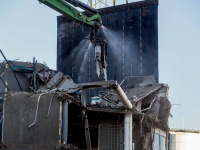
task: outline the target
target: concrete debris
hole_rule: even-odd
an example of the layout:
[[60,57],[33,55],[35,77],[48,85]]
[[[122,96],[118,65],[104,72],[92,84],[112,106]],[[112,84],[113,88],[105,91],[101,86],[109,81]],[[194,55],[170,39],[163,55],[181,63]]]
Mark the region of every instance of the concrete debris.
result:
[[[13,147],[16,143],[23,147],[25,143],[31,143],[35,145],[35,149],[44,150],[37,145],[45,145],[44,149],[57,145],[55,148],[59,150],[64,149],[69,150],[84,149],[85,147],[79,142],[83,141],[82,134],[85,134],[85,145],[91,149],[95,145],[95,141],[98,141],[99,134],[104,134],[109,131],[106,129],[112,129],[114,121],[110,118],[108,114],[118,115],[120,124],[116,126],[118,135],[125,134],[123,135],[127,138],[123,141],[123,137],[118,137],[122,140],[120,143],[129,142],[126,135],[130,136],[132,139],[132,134],[127,134],[122,133],[124,118],[129,113],[131,117],[126,122],[131,123],[133,128],[128,129],[131,131],[133,130],[134,134],[138,134],[138,139],[136,139],[134,135],[133,140],[137,144],[138,149],[144,149],[151,150],[152,144],[153,137],[152,136],[158,128],[166,133],[168,132],[168,121],[171,106],[168,95],[168,86],[164,84],[156,83],[152,76],[142,77],[127,77],[119,84],[113,80],[98,82],[75,84],[71,78],[58,71],[49,69],[46,65],[40,64],[36,64],[35,71],[26,73],[15,72],[23,91],[19,92],[20,90],[11,71],[7,66],[6,63],[0,63],[0,76],[9,88],[11,92],[4,84],[0,84],[0,99],[2,103],[0,103],[0,115],[4,116],[3,137],[3,142],[8,143],[8,147],[12,146]],[[91,98],[91,103],[86,102],[87,97],[86,90],[100,89],[98,88],[104,89],[98,93],[100,94]],[[32,68],[34,63],[12,62],[13,64],[18,65],[20,69]],[[45,137],[45,139],[35,139],[31,138],[37,133],[38,136]],[[110,123],[105,123],[101,124],[101,118],[108,119]],[[11,126],[18,120],[20,120],[20,125]],[[109,140],[106,136],[102,136],[105,138],[99,141]],[[123,87],[124,82],[128,83],[129,86]],[[100,126],[103,127],[97,130],[92,129]],[[60,129],[53,132],[52,129]],[[143,141],[140,144],[137,140]],[[30,135],[31,139],[28,137],[25,135]],[[118,147],[123,147],[119,143]],[[84,130],[77,131],[79,128]],[[11,135],[16,138],[10,138]],[[98,121],[95,123],[96,117]],[[45,133],[41,133],[42,129]],[[81,132],[80,136],[77,132]],[[72,143],[67,145],[67,143]]]
[[59,72],[55,74],[50,80],[46,86],[47,89],[51,89],[57,86],[63,78],[64,74],[63,76],[63,73]]
[[6,148],[6,144],[2,142],[0,144],[0,150],[5,150]]
[[166,124],[168,123],[168,119],[170,114],[171,105],[168,99],[168,86],[164,85],[162,85],[161,88],[150,95],[143,100],[142,101],[142,107],[145,108],[149,106],[152,102],[153,98],[156,97],[156,98],[153,104],[145,113],[151,115],[155,116],[156,117],[162,122]]
[[147,86],[139,86],[132,88],[127,89],[126,92],[126,93],[128,97],[131,101],[133,103],[137,102],[142,99],[143,99],[148,96],[152,93],[156,91],[161,88],[161,84],[154,84],[150,86],[145,85]]
[[72,144],[68,144],[67,146],[62,144],[56,146],[56,150],[78,150],[78,147]]
[[147,85],[151,85],[156,84],[156,82],[154,76],[127,76],[129,77],[125,77],[120,84],[120,86],[124,87],[123,86],[123,82],[124,83],[128,81],[130,84],[126,86],[129,87],[129,86],[132,87],[143,86]]
[[[25,73],[15,72],[16,76],[17,77],[22,88],[22,91],[27,92],[37,91],[38,92],[46,92],[54,88],[60,88],[64,90],[68,93],[73,93],[81,89],[80,85],[76,85],[70,77],[66,76],[61,72],[56,71],[50,69],[44,65],[37,62],[36,71],[32,73]],[[5,63],[0,63],[0,76],[2,80],[0,80],[1,83],[5,82],[6,86],[4,84],[0,84],[0,93],[4,93],[8,91],[8,87],[10,91],[20,91],[19,87],[17,84],[16,80],[7,64]],[[31,68],[33,67],[33,63],[27,62],[22,62],[15,61],[11,62],[16,66],[27,68]],[[3,99],[3,95],[0,95],[0,98]]]
[[[154,85],[149,85],[137,86],[133,88],[127,88],[123,90],[126,94],[131,103],[136,107],[138,112],[142,112],[148,115],[152,115],[157,118],[161,121],[166,124],[169,117],[171,105],[168,99],[168,86],[163,84],[152,84]],[[114,95],[112,90],[108,91],[107,89],[107,93],[100,93],[100,101],[95,104],[92,104],[92,106],[97,107],[97,106],[102,107],[118,108],[122,108],[124,107],[120,101],[119,97],[115,94]]]
[[64,78],[57,87],[59,90],[59,88],[63,89],[68,93],[74,93],[81,89],[81,86],[78,85],[74,83],[72,79],[68,77],[64,77]]
[[[0,75],[1,77],[8,87],[9,87],[10,91],[21,91],[16,80],[16,79],[13,74],[11,70],[8,66],[7,63],[0,63]],[[33,73],[26,73],[14,72],[17,78],[22,89],[22,91],[29,92],[33,91],[32,90],[30,87],[30,86],[33,87]],[[33,67],[33,63],[27,62],[9,61],[10,64],[13,65],[21,66],[29,68],[31,68]],[[42,64],[38,63],[36,68],[36,72],[37,72],[41,73],[43,68],[46,67]],[[0,81],[0,93],[3,93],[8,91],[8,90],[1,82],[3,81]],[[30,81],[31,79],[31,83]]]
[[45,84],[44,82],[37,91],[38,92],[42,92],[42,93],[50,90],[51,89],[56,88],[62,90],[60,91],[64,91],[70,94],[70,93],[74,93],[81,89],[81,86],[78,85],[74,83],[72,79],[69,77],[63,75],[63,73],[59,72],[57,73],[55,73],[54,76],[50,77],[51,78],[50,81]]

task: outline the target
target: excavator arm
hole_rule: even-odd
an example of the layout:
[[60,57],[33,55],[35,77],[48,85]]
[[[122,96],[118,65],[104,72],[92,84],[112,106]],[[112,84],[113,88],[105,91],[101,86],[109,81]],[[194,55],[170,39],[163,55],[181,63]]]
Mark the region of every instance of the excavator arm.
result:
[[[78,0],[38,0],[39,2],[44,4],[49,7],[62,14],[66,17],[76,22],[81,23],[91,28],[90,35],[90,41],[94,44],[95,48],[95,53],[96,71],[97,77],[100,78],[100,73],[104,76],[104,80],[107,80],[107,72],[106,70],[107,66],[106,62],[107,48],[107,41],[103,31],[102,24],[101,16],[99,15],[97,10],[92,8],[87,5],[83,3]],[[86,15],[79,11],[75,8],[73,7],[79,7],[93,14],[91,17],[86,16]]]
[[64,0],[40,0],[38,1],[44,4],[58,12],[62,14],[68,18],[76,22],[82,23],[87,26],[93,29],[94,29],[95,25],[95,22],[97,22],[101,25],[102,25],[101,16],[97,13],[95,14],[91,17],[89,17],[85,15],[81,12],[80,12],[69,4]]

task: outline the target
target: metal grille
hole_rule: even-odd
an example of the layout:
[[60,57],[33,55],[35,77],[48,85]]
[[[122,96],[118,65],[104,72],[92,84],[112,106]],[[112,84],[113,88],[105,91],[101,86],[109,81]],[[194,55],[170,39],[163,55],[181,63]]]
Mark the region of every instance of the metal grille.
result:
[[121,137],[122,139],[121,132],[121,126],[117,125],[110,125],[100,124],[99,127],[99,144],[98,144],[99,146],[98,150],[122,150],[120,149]]

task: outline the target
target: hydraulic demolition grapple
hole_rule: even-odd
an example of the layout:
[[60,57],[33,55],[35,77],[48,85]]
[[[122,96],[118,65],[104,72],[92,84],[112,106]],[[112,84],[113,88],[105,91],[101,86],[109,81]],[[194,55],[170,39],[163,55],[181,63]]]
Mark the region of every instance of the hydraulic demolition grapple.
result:
[[[100,78],[100,74],[102,74],[104,76],[104,80],[107,80],[107,66],[106,62],[107,50],[107,40],[104,34],[102,26],[102,22],[101,17],[96,9],[94,9],[78,0],[40,0],[38,1],[57,11],[65,16],[70,19],[71,19],[76,22],[81,23],[89,27],[90,27],[90,40],[94,45],[95,54],[96,70],[97,77]],[[86,16],[86,15],[74,8],[75,7],[77,7],[81,8],[84,10],[88,11],[93,14],[91,17]],[[73,4],[74,7],[72,7]]]

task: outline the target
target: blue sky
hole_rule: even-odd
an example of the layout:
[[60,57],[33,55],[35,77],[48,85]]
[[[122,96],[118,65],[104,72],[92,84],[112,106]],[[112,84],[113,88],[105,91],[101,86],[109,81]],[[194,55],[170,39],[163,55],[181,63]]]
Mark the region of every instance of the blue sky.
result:
[[200,129],[200,123],[199,119],[200,115],[199,101],[200,97],[199,87],[200,83],[199,76],[200,78],[200,44],[200,20],[199,13],[200,1],[195,0],[191,1],[185,0],[186,1],[178,0],[161,0],[159,7],[159,72],[160,82],[167,83],[169,84],[170,88],[169,94],[171,103],[174,104],[181,104],[181,106],[173,105],[171,112],[173,116],[170,120],[170,127],[183,128],[183,115],[184,117],[184,127],[190,129]]
[[[200,19],[199,15],[200,1],[196,0],[160,0],[159,11],[159,74],[160,82],[167,83],[170,87],[169,96],[172,104],[181,104],[181,106],[173,105],[171,112],[173,116],[169,121],[170,127],[177,128],[183,128],[183,115],[184,117],[184,127],[188,129],[193,129],[200,130],[200,107],[200,90],[199,92],[200,78]],[[39,62],[47,61],[46,62],[51,68],[56,69],[56,54],[57,32],[57,16],[60,14],[41,4],[36,0],[0,0],[0,47],[9,60],[14,60],[18,58],[22,61],[32,61],[34,55]],[[125,0],[117,0],[117,4],[125,3]],[[87,3],[87,0],[82,0],[83,2]],[[3,59],[0,55],[0,60],[4,60]],[[107,0],[110,4],[111,0]]]

